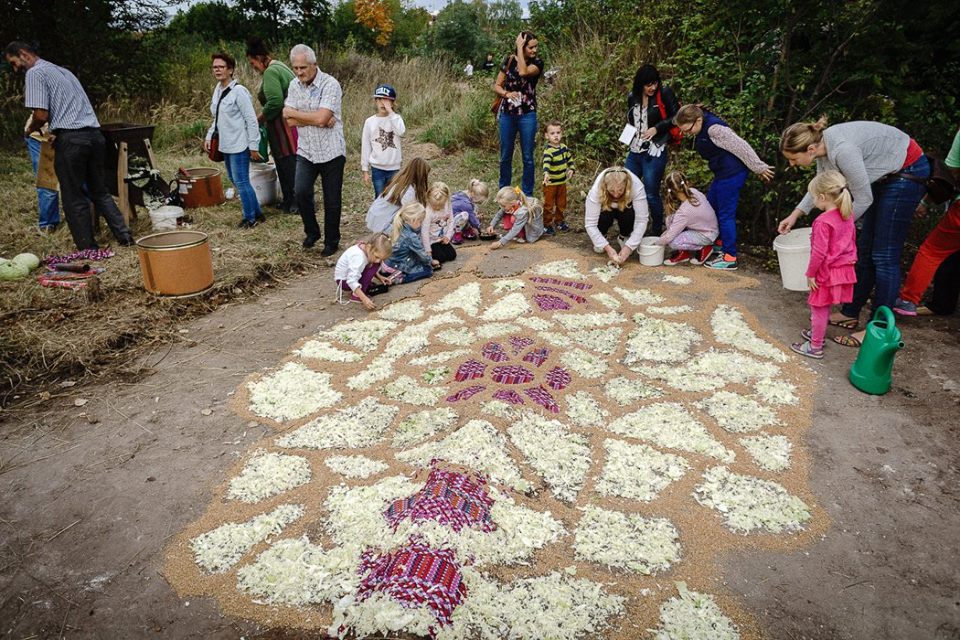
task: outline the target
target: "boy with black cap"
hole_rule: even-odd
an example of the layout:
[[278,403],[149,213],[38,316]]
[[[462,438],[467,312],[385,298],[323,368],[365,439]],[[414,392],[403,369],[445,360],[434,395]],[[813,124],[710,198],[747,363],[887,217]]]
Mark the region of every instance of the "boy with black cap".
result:
[[390,84],[381,84],[376,89],[373,96],[377,109],[377,114],[370,117],[365,121],[362,133],[361,156],[361,166],[364,182],[374,186],[375,197],[379,197],[385,187],[401,167],[401,140],[405,133],[405,124],[401,116],[393,110],[397,96],[396,90]]

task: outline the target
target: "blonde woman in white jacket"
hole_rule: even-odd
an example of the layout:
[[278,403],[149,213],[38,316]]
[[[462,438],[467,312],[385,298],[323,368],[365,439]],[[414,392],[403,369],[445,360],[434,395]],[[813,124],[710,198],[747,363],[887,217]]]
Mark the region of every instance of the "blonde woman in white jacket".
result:
[[[646,196],[641,179],[624,167],[615,166],[604,170],[597,177],[586,198],[584,226],[596,253],[605,253],[611,262],[622,265],[639,246],[648,223],[649,214]],[[621,247],[618,252],[607,240],[605,235],[615,221],[617,223]]]

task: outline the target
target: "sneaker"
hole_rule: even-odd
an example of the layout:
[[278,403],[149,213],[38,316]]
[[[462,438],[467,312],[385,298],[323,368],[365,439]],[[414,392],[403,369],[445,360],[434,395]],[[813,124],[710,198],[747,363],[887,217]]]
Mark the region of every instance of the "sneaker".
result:
[[557,225],[556,226],[556,230],[560,232],[568,232],[570,231],[570,227],[564,222],[562,222]]
[[801,355],[815,359],[822,359],[824,354],[823,349],[814,349],[809,341],[806,341],[802,343],[792,343],[791,348],[793,351]]
[[718,270],[728,270],[733,271],[738,269],[738,262],[737,257],[724,253],[709,261],[704,264],[705,267]]
[[267,219],[266,218],[265,213],[264,215],[262,212],[255,215],[255,221],[258,223],[265,223]]
[[684,249],[673,254],[671,257],[664,260],[663,264],[666,266],[674,266],[691,261],[692,255]]
[[329,246],[325,246],[319,254],[323,257],[328,257],[333,255],[337,253],[339,247],[333,246],[334,247]]
[[255,227],[259,224],[259,221],[255,219],[251,221],[252,220],[243,219],[238,225],[238,229],[251,229]]
[[385,293],[390,289],[387,285],[380,283],[375,284],[371,284],[366,292],[368,296],[375,296]]
[[515,238],[515,242],[519,243],[517,244],[522,244],[526,243],[526,242],[525,238],[519,236]]
[[321,237],[317,236],[316,237],[307,235],[304,240],[302,244],[303,248],[308,249],[314,247]]
[[803,339],[807,341],[812,341],[812,333],[810,329],[805,329],[801,330],[800,334]]
[[463,242],[463,234],[460,232],[456,232],[453,236],[452,241],[451,239],[452,244],[457,245],[461,245]]
[[545,226],[543,234],[546,235],[552,236],[556,235],[556,231],[554,227],[552,226]]
[[899,315],[908,316],[918,316],[918,310],[917,305],[909,301],[898,298],[893,307],[893,311]]
[[698,251],[692,254],[690,261],[693,264],[698,265],[706,263],[710,258],[714,252],[714,245],[708,245],[703,247]]

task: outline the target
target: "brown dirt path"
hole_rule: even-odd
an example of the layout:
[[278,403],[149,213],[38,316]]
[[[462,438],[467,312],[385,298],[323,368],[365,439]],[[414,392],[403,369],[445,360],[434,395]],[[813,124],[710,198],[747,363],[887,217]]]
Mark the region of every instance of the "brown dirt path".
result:
[[[295,636],[223,616],[211,599],[181,601],[158,573],[168,539],[198,517],[210,500],[210,489],[267,428],[240,418],[228,408],[234,390],[246,375],[279,362],[294,342],[344,318],[364,314],[356,305],[341,307],[330,302],[330,269],[322,268],[246,304],[230,304],[201,319],[184,324],[181,342],[150,354],[143,363],[155,372],[142,380],[49,390],[55,397],[31,412],[0,412],[0,631],[4,638],[190,638],[278,638]],[[894,390],[879,399],[854,392],[844,378],[855,352],[835,345],[814,369],[822,373],[814,418],[806,443],[812,457],[811,485],[834,524],[820,542],[796,552],[744,552],[725,561],[726,582],[771,638],[959,638],[960,630],[960,555],[952,536],[959,530],[957,438],[960,434],[960,317],[913,320],[904,328],[907,350],[898,357]],[[736,293],[734,298],[764,320],[777,338],[792,341],[807,317],[802,295],[783,291],[776,276],[750,273],[761,280],[761,288]],[[494,273],[521,254],[513,251],[490,254],[483,269]],[[414,293],[401,287],[386,295],[389,300]]]

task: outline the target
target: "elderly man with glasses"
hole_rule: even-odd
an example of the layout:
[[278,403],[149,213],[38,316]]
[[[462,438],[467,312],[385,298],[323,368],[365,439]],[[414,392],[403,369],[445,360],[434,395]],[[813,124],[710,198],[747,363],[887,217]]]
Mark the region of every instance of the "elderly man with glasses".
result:
[[343,176],[346,150],[342,124],[342,88],[334,77],[319,70],[315,53],[308,45],[299,44],[290,49],[291,68],[297,78],[290,83],[283,113],[288,125],[297,127],[298,135],[297,162],[294,189],[295,197],[305,231],[304,248],[311,248],[322,238],[315,212],[314,187],[316,179],[320,176],[323,195],[324,221],[322,256],[331,256],[337,252],[340,239],[340,226]]

